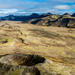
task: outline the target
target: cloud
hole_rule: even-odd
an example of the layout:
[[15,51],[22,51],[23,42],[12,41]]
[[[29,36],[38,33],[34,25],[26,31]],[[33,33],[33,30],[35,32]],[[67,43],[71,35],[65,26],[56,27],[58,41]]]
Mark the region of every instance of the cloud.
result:
[[70,9],[71,7],[67,5],[58,5],[54,7],[57,9]]
[[52,0],[55,1],[65,3],[65,2],[70,3],[74,3],[75,1],[75,0]]
[[11,14],[17,13],[18,11],[18,9],[0,9],[0,16],[5,16]]
[[7,14],[10,13],[8,14],[14,13],[19,11],[16,9],[0,9],[0,14],[3,13],[3,14]]
[[26,9],[30,7],[33,7],[39,3],[37,2],[32,2],[28,0],[29,1],[25,0],[27,1],[23,0],[14,0],[16,1],[10,0],[0,0],[0,8],[3,9],[1,8],[6,9],[13,8],[13,9],[17,8],[15,9]]
[[75,9],[75,5],[72,5],[71,8]]
[[[71,11],[75,12],[74,8],[75,10],[75,3],[74,5],[75,0],[14,0],[16,1],[10,0],[0,0],[0,14],[3,14],[1,15],[6,14],[13,14],[11,13],[20,14],[34,13],[36,12],[37,13],[47,13],[45,12],[58,13],[65,12],[65,10],[68,10],[70,12]],[[55,10],[56,8],[56,12]]]

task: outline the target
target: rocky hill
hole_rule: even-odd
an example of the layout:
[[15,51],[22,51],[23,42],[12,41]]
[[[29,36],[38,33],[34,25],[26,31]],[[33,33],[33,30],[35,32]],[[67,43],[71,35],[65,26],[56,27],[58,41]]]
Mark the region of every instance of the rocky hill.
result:
[[70,15],[63,15],[61,16],[52,23],[52,25],[55,25],[59,27],[75,27],[75,17],[71,17]]
[[52,26],[65,27],[75,27],[75,17],[72,17],[70,14],[66,13],[62,15],[59,15],[51,14],[41,18],[29,20],[28,23],[39,25],[44,26]]
[[46,16],[42,18],[36,19],[31,22],[32,24],[36,24],[46,26],[50,26],[54,20],[55,20],[60,16],[58,15],[49,15],[47,16]]

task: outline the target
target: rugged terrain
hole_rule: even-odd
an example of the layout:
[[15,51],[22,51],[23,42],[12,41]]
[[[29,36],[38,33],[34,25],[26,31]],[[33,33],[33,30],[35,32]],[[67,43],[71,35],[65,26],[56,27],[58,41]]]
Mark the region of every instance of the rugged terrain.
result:
[[0,18],[0,21],[8,20],[9,21],[22,21],[22,23],[27,23],[36,25],[45,26],[51,26],[62,27],[66,27],[75,28],[75,13],[72,14],[72,15],[68,13],[62,14],[63,15],[49,13],[44,13],[40,14],[36,13],[31,13],[33,14],[26,16],[24,16],[20,15],[22,16],[11,15],[5,16]]
[[36,25],[47,26],[51,26],[64,27],[70,27],[74,28],[75,26],[75,18],[73,13],[72,17],[70,14],[66,13],[62,15],[51,14],[47,14],[43,16],[45,17],[41,17],[34,19],[29,20],[26,22]]
[[[7,21],[4,21],[0,22],[0,54],[1,56],[0,61],[1,59],[1,58],[8,54],[21,53],[23,54],[38,55],[45,58],[45,62],[42,63],[35,66],[39,70],[41,75],[75,75],[75,28],[71,28],[57,27],[51,27],[53,26],[48,27],[44,26],[40,26],[29,24],[24,23],[20,22]],[[9,74],[11,75],[25,75],[20,72],[20,69],[15,69],[17,70],[9,71]],[[4,75],[8,75],[7,73]],[[21,71],[23,70],[22,68]],[[39,60],[38,58],[37,60]],[[33,65],[32,67],[34,67]],[[6,70],[5,72],[7,72]],[[34,75],[36,75],[35,73]],[[5,58],[6,60],[6,57]]]

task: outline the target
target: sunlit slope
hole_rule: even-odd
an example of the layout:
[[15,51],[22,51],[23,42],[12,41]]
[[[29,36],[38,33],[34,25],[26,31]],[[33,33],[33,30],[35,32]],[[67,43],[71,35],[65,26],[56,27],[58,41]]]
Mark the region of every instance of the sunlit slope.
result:
[[[71,28],[55,27],[49,27],[37,26],[30,24],[23,24],[20,22],[15,22],[7,21],[3,21],[5,22],[0,22],[0,53],[1,55],[4,54],[18,53],[31,54],[35,54],[40,55],[46,58],[47,59],[46,63],[43,64],[42,67],[39,67],[40,70],[44,68],[43,67],[49,72],[49,68],[54,72],[55,72],[61,75],[70,75],[71,70],[74,74],[71,74],[72,75],[74,75],[75,74],[75,68],[74,64],[75,66],[75,29]],[[49,74],[44,74],[47,75],[51,75]],[[67,67],[64,66],[67,65]],[[73,67],[73,71],[72,69]],[[53,75],[55,75],[54,73]]]

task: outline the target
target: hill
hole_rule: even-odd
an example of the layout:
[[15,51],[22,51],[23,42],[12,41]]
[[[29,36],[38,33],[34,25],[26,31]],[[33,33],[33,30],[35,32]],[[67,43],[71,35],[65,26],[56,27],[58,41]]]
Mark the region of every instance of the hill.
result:
[[75,17],[73,17],[67,13],[66,13],[62,15],[61,15],[52,14],[45,16],[41,18],[36,19],[32,19],[27,22],[28,23],[39,25],[44,26],[52,26],[65,27],[75,27]]
[[25,16],[20,16],[10,15],[3,17],[2,16],[0,20],[3,21],[7,20],[10,21],[21,21],[23,23],[27,23],[36,25],[47,26],[52,26],[65,27],[70,27],[74,28],[75,26],[75,18],[74,14],[72,15],[71,15],[67,13],[66,13],[62,15],[60,15],[49,13],[40,14],[36,13],[32,13],[31,15]]
[[[1,22],[0,23],[0,73],[3,75],[22,75],[26,73],[27,72],[31,74],[29,75],[37,75],[36,73],[39,72],[37,73],[41,72],[38,75],[70,75],[75,75],[75,29],[73,28],[57,27],[49,26],[51,27],[34,25],[31,24],[13,21],[3,21]],[[39,62],[39,64],[38,64],[31,66],[29,66],[36,63]],[[44,62],[41,61],[42,57],[43,57]],[[14,66],[10,64],[18,65],[16,66]],[[58,16],[52,19],[52,20],[58,17]],[[40,62],[41,62],[43,63],[40,64]],[[28,66],[25,65],[29,64],[28,65]],[[19,55],[16,55],[17,54]],[[26,59],[28,60],[25,60]],[[37,59],[37,62],[36,61]],[[11,63],[8,63],[9,62]]]

